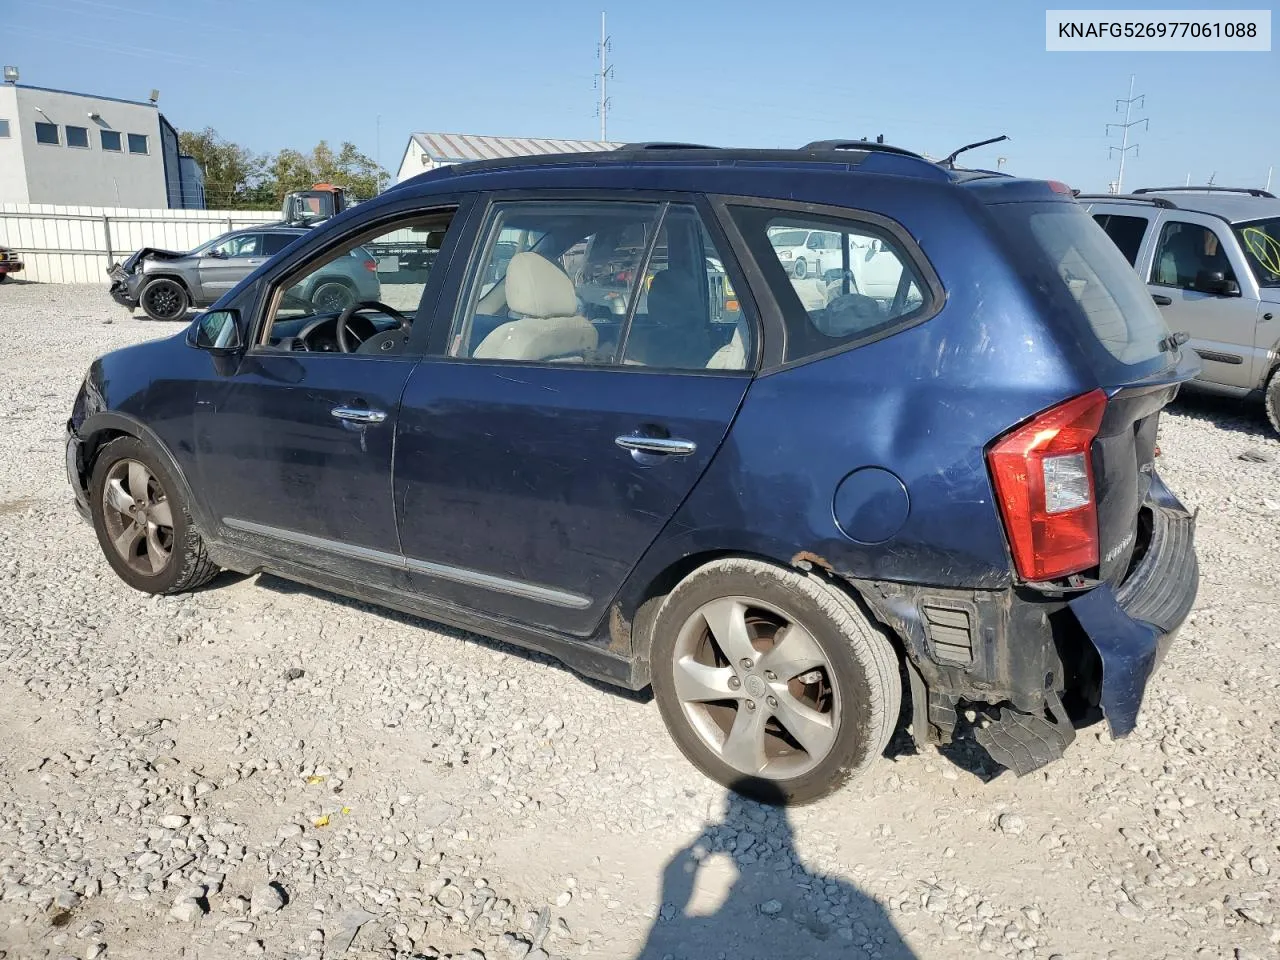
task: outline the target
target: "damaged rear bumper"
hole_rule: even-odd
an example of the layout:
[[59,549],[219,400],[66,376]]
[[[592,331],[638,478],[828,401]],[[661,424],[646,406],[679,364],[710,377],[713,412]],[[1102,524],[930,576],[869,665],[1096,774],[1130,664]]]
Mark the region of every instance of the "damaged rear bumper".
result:
[[1078,593],[1049,594],[1017,585],[1001,590],[954,590],[879,581],[850,581],[881,621],[897,632],[906,649],[913,708],[912,731],[918,744],[948,744],[956,730],[963,702],[994,713],[989,724],[974,734],[995,759],[1021,776],[1059,757],[1074,738],[1074,726],[1105,718],[1114,736],[1123,737],[1134,730],[1148,683],[1193,607],[1200,576],[1194,546],[1195,519],[1155,477],[1143,515],[1149,523],[1141,554],[1120,585],[1102,584]]
[[1124,737],[1134,729],[1147,685],[1192,609],[1198,590],[1199,574],[1194,545],[1195,518],[1179,507],[1158,506],[1154,509],[1151,542],[1146,555],[1117,590],[1106,584],[1072,599],[1068,606],[1101,659],[1102,675],[1099,704],[1114,736]]

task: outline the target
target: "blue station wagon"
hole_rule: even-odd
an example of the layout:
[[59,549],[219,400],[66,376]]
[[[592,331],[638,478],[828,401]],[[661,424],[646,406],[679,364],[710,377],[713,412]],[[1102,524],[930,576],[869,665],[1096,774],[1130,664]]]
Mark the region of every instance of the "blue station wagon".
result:
[[[1197,369],[1120,253],[1063,185],[940,165],[904,150],[862,142],[818,142],[797,150],[728,150],[669,144],[635,145],[610,152],[463,164],[425,173],[323,224],[237,285],[180,335],[109,353],[91,365],[68,422],[67,469],[76,500],[117,574],[137,590],[167,594],[202,586],[220,570],[271,573],[549,653],[583,674],[637,691],[649,687],[675,742],[702,772],[745,793],[802,803],[833,791],[883,752],[903,713],[921,747],[965,735],[969,709],[985,717],[972,733],[997,761],[1020,775],[1062,756],[1079,726],[1104,719],[1117,737],[1133,730],[1147,681],[1193,605],[1198,581],[1192,517],[1155,471],[1158,414]],[[377,300],[335,307],[289,293],[356,247],[408,236],[430,238],[431,267]],[[770,239],[787,230],[831,235],[840,266],[798,275]]]

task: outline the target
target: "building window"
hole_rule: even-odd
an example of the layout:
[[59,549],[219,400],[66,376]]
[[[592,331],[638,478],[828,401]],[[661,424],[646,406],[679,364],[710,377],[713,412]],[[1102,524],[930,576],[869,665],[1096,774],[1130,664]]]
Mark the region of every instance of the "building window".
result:
[[56,124],[41,122],[35,122],[36,139],[38,143],[55,145],[59,144],[58,128]]
[[69,147],[89,148],[88,128],[67,125],[66,130],[66,140]]
[[133,154],[148,154],[148,139],[147,135],[143,135],[130,133],[128,136],[128,144],[129,152]]
[[0,119],[0,138],[10,138],[10,127],[8,119]]
[[105,151],[119,152],[122,151],[122,136],[118,131],[100,130],[101,148]]

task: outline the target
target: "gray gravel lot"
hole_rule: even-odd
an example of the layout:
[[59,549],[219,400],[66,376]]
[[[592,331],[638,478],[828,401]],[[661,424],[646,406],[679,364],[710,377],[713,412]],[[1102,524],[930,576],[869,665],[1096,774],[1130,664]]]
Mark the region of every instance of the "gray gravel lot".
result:
[[[1280,957],[1280,628],[1280,446],[1256,411],[1209,400],[1181,400],[1162,420],[1160,472],[1200,515],[1201,595],[1191,621],[1154,681],[1136,734],[1116,743],[1098,726],[1082,732],[1065,760],[1020,781],[931,753],[916,756],[905,742],[858,783],[822,803],[784,813],[734,799],[693,771],[666,736],[654,704],[586,683],[544,658],[267,578],[222,577],[198,594],[157,600],[131,591],[109,571],[89,527],[75,513],[63,473],[63,429],[78,382],[94,355],[181,329],[132,318],[108,301],[104,288],[10,284],[0,291],[0,958],[415,957],[796,957],[1237,958]],[[1249,449],[1272,457],[1267,463],[1238,460]]]

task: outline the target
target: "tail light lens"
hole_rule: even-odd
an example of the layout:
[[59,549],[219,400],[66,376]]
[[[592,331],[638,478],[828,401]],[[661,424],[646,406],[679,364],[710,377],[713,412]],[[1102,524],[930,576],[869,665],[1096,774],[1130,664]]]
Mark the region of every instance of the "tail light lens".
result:
[[365,269],[371,272],[376,272],[377,266],[376,261],[371,259],[367,259],[362,263]]
[[1048,409],[1000,439],[988,453],[989,465],[1017,571],[1024,579],[1037,581],[1050,580],[1096,566],[1100,555],[1094,478],[1090,451],[1105,412],[1108,397],[1100,389]]

